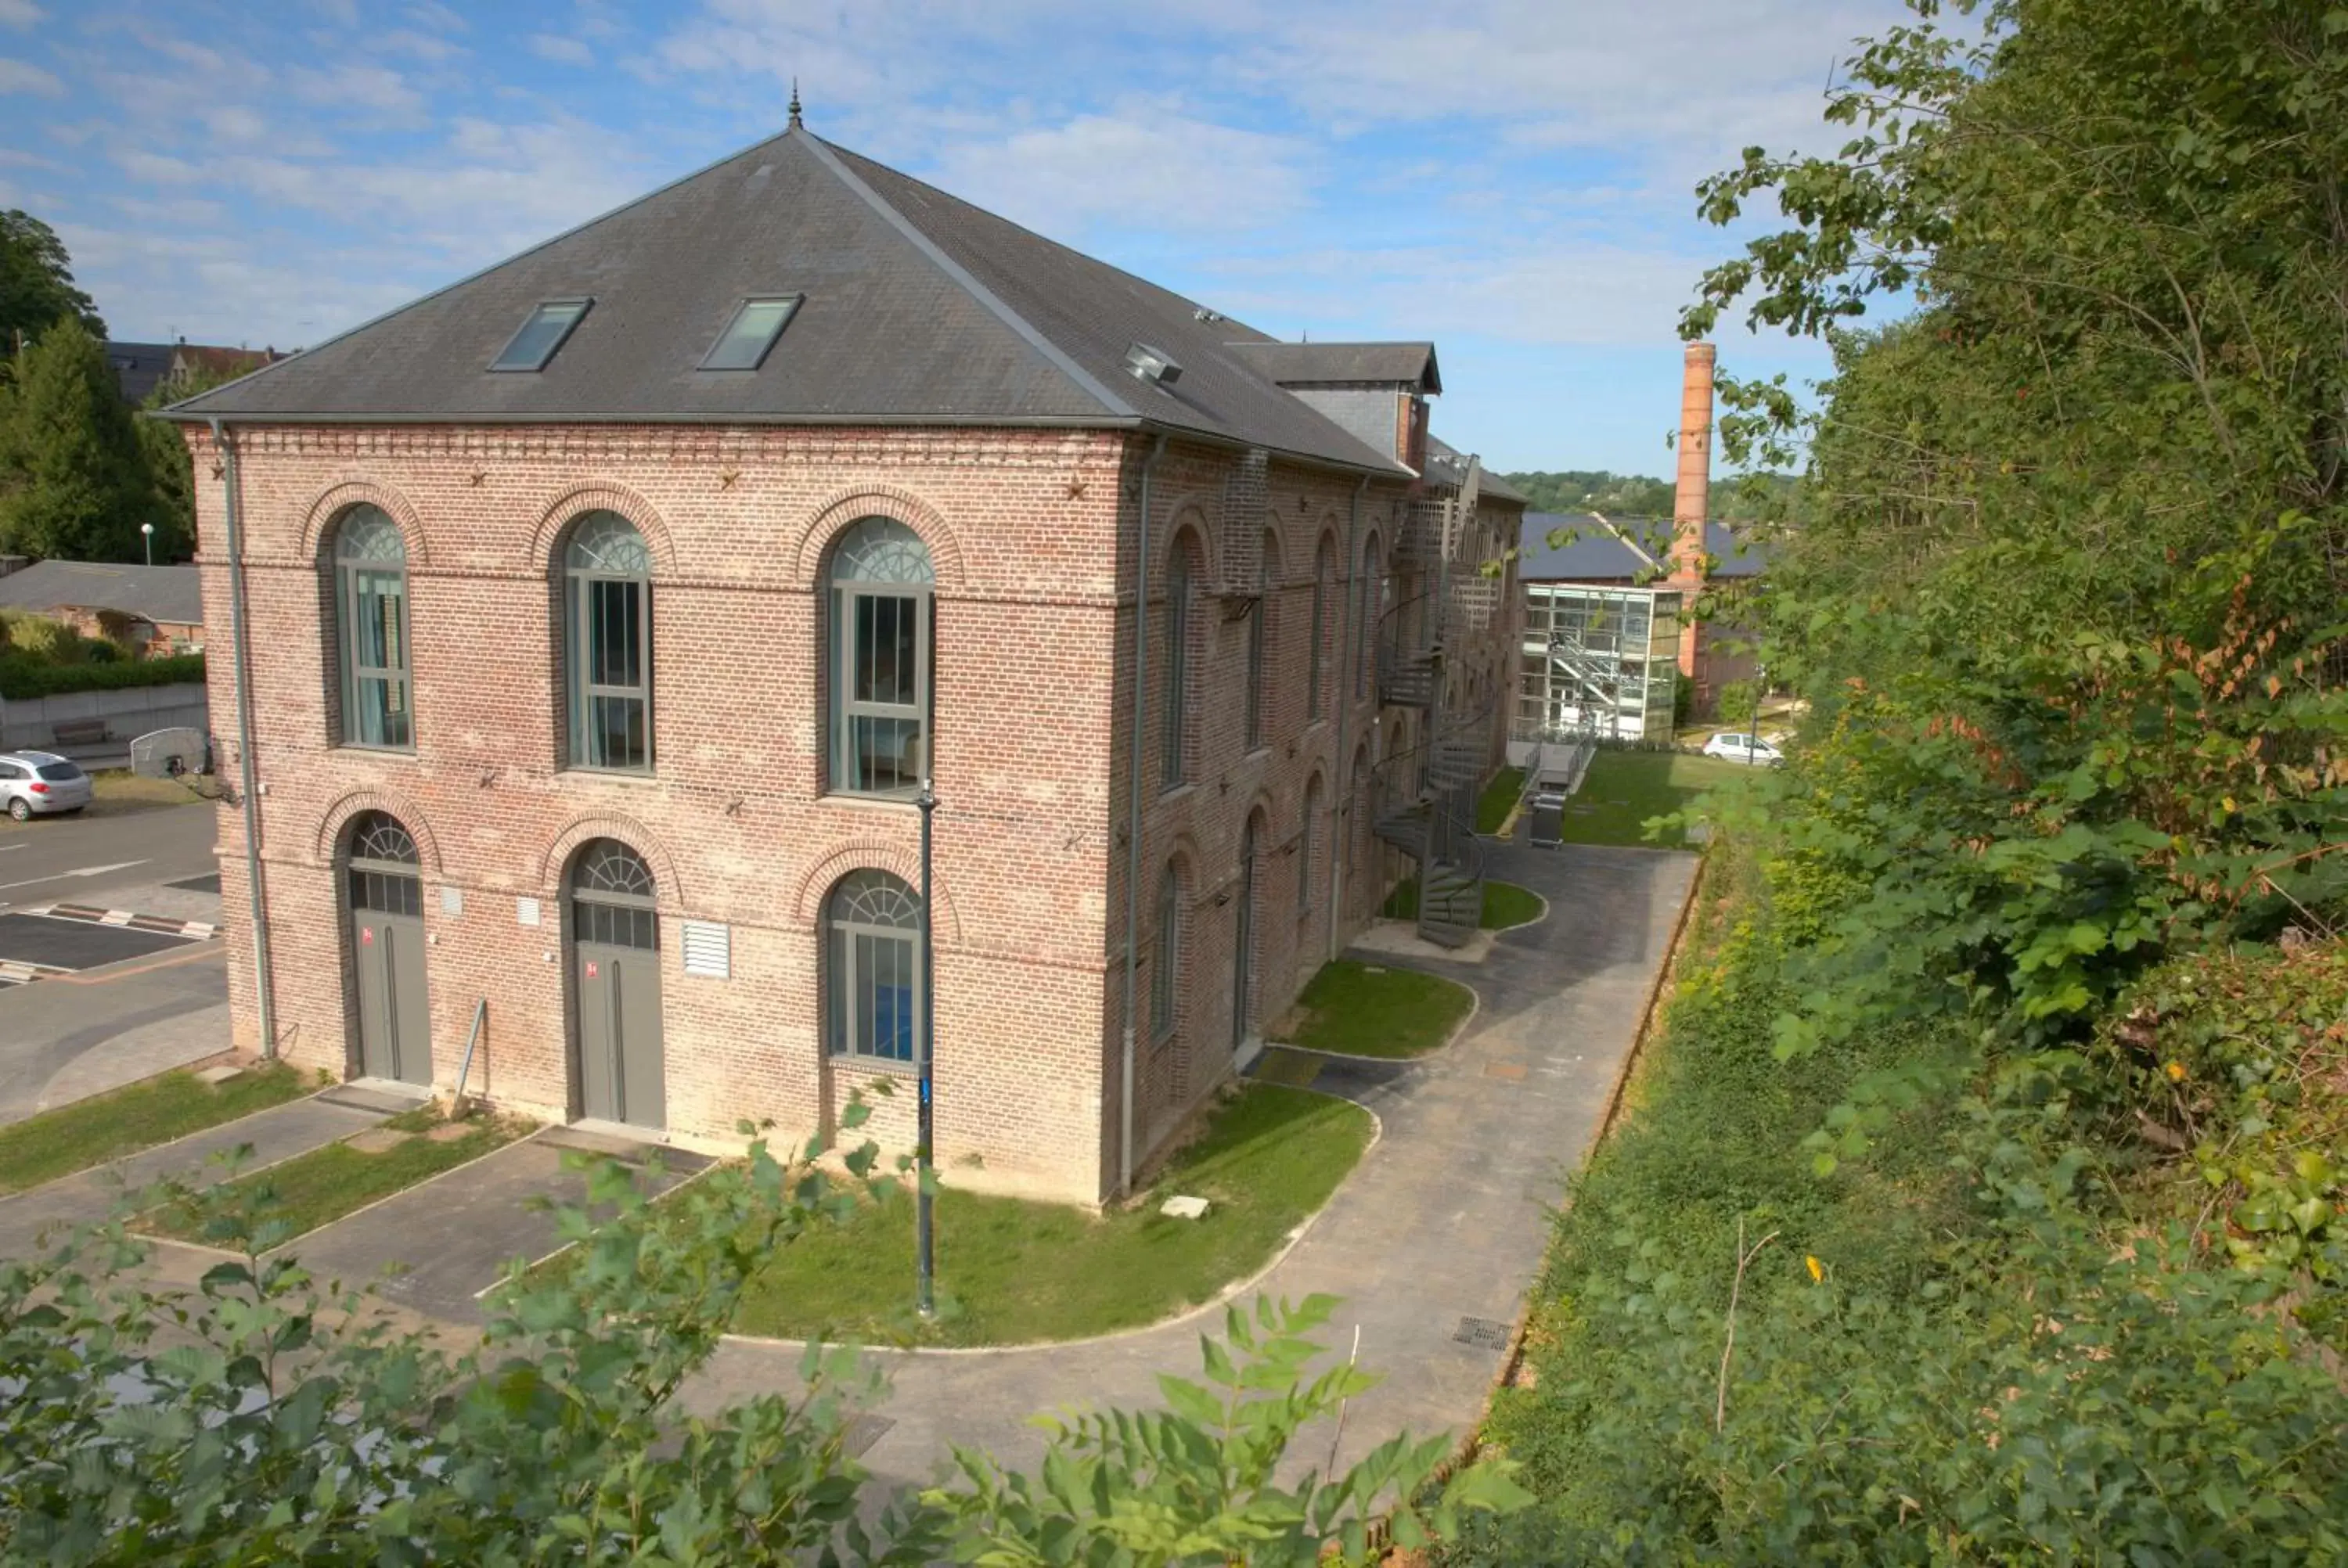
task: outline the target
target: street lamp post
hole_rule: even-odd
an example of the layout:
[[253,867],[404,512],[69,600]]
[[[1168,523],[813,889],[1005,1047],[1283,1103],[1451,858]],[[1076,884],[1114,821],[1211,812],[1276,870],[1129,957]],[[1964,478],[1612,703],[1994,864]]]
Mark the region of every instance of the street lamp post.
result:
[[155,526],[151,523],[141,523],[140,529],[145,548],[145,565],[152,567],[152,538]]
[[932,1240],[933,1136],[933,965],[932,957],[932,824],[936,800],[926,769],[916,804],[921,813],[920,982],[922,998],[917,1041],[917,1117],[916,1178],[917,1311],[924,1320],[934,1315]]

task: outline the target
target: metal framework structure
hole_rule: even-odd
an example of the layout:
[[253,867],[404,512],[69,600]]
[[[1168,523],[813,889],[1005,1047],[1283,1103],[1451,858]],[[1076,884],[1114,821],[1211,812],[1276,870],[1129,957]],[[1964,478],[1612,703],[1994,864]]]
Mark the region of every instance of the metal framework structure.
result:
[[1669,737],[1678,674],[1676,658],[1683,596],[1676,589],[1560,583],[1527,584],[1519,685],[1510,738],[1519,741],[1631,741]]

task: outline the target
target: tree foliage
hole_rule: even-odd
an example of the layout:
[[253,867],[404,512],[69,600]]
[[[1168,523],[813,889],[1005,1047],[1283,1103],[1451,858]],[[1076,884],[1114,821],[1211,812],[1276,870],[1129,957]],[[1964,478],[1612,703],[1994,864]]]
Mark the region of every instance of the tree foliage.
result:
[[850,1455],[851,1421],[882,1389],[880,1374],[852,1348],[810,1345],[790,1389],[734,1399],[706,1416],[679,1409],[678,1392],[707,1366],[746,1285],[782,1247],[841,1216],[874,1167],[870,1144],[848,1156],[845,1183],[816,1167],[820,1144],[782,1160],[762,1142],[652,1206],[616,1162],[592,1165],[586,1202],[559,1214],[575,1259],[552,1275],[513,1266],[478,1347],[453,1353],[434,1331],[407,1328],[366,1294],[318,1279],[277,1246],[290,1234],[263,1182],[141,1194],[125,1207],[180,1201],[200,1214],[202,1241],[227,1255],[189,1289],[158,1283],[145,1245],[118,1222],[0,1269],[0,1561],[55,1563],[932,1563],[1222,1564],[1362,1561],[1367,1522],[1399,1504],[1398,1531],[1452,1532],[1466,1510],[1511,1506],[1520,1497],[1495,1468],[1470,1470],[1416,1508],[1447,1443],[1395,1440],[1348,1474],[1286,1481],[1277,1473],[1296,1430],[1368,1383],[1350,1368],[1308,1373],[1325,1300],[1233,1314],[1231,1346],[1202,1341],[1210,1385],[1166,1380],[1172,1413],[1107,1412],[1058,1429],[1037,1477],[1007,1476],[976,1453],[961,1455],[963,1483],[883,1496]]
[[0,549],[40,558],[127,561],[143,559],[142,523],[167,521],[149,476],[147,455],[101,344],[74,318],[57,322],[14,362],[11,374],[0,391]]
[[1673,1009],[1662,1068],[1624,1143],[1603,1158],[1562,1223],[1535,1338],[1540,1382],[1497,1427],[1545,1501],[1483,1550],[1486,1561],[2310,1563],[2348,1559],[2348,1339],[2341,1235],[2348,1222],[2348,1023],[2338,961],[2348,923],[2348,10],[2299,0],[1997,0],[1943,27],[1940,5],[1911,0],[1916,15],[1850,60],[1827,109],[1850,138],[1835,156],[1780,159],[1756,148],[1699,193],[1718,221],[1771,201],[1789,220],[1709,273],[1684,327],[1704,333],[1726,313],[1828,340],[1836,366],[1812,414],[1784,383],[1725,380],[1721,442],[1732,461],[1777,466],[1807,449],[1801,516],[1773,538],[1769,591],[1753,606],[1770,671],[1810,699],[1791,767],[1712,805],[1735,883],[1715,948]]
[[72,318],[97,339],[104,340],[107,329],[89,296],[76,285],[64,243],[45,222],[17,209],[0,212],[0,351],[13,353],[20,343],[36,341],[57,322]]

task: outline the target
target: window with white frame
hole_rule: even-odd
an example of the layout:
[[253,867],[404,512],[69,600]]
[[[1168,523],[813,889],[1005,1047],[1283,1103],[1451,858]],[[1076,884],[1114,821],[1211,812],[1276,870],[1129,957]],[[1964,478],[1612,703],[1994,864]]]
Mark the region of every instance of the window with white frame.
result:
[[829,723],[830,785],[843,794],[906,794],[920,786],[927,764],[935,616],[934,574],[927,547],[911,528],[890,518],[871,517],[850,525],[833,549],[830,572]]
[[916,1059],[920,1013],[920,911],[918,897],[905,882],[884,870],[865,869],[850,872],[834,886],[825,903],[827,1042],[833,1056],[911,1065]]
[[652,770],[650,584],[650,553],[637,528],[615,512],[598,510],[585,513],[572,524],[563,556],[564,642],[569,764],[574,768],[639,773]]
[[396,523],[376,507],[362,504],[344,513],[335,528],[334,565],[342,744],[406,751],[414,745],[410,701],[409,625],[406,545]]

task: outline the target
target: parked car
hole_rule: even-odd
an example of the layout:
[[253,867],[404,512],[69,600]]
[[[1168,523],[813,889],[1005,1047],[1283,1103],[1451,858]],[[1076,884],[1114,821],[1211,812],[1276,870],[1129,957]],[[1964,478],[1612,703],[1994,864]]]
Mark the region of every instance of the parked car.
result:
[[1761,765],[1778,765],[1785,761],[1784,753],[1777,746],[1756,734],[1724,732],[1714,735],[1703,747],[1703,755]]
[[13,819],[22,823],[34,815],[67,814],[81,811],[93,799],[94,786],[88,774],[68,758],[43,752],[0,753],[0,802]]

